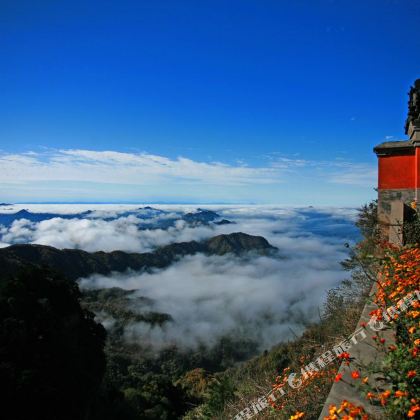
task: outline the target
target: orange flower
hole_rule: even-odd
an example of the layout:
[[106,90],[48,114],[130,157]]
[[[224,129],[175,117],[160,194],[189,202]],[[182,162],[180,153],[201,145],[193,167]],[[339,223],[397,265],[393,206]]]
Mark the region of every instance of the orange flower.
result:
[[362,382],[364,383],[362,384],[367,384],[368,382],[368,377],[364,377],[366,378],[363,378]]
[[337,411],[337,407],[335,405],[331,405],[330,404],[329,411],[330,416],[333,416]]
[[341,374],[337,374],[334,380],[335,382],[339,382],[341,380],[343,375],[340,373]]
[[368,392],[366,396],[368,399],[372,399],[376,398],[376,395],[374,393],[370,392]]
[[387,398],[391,395],[391,391],[389,390],[384,391],[381,395],[382,397]]
[[340,419],[345,420],[355,420],[356,418],[360,418],[363,420],[368,420],[368,417],[364,410],[363,406],[357,406],[346,400],[343,400],[338,410],[335,405],[331,405],[329,409],[329,416],[324,417],[324,420],[336,420]]
[[340,354],[337,357],[340,359],[348,359],[350,358],[350,354],[348,352],[344,352]]
[[387,400],[390,396],[391,395],[391,391],[389,390],[385,390],[380,396],[380,402],[382,406],[386,405],[387,401]]
[[[410,409],[408,413],[407,414],[408,417],[414,417],[416,412],[419,411],[420,411],[420,405],[413,405]],[[410,415],[411,414],[413,415]]]
[[407,377],[409,378],[412,378],[416,376],[416,370],[411,370],[407,373]]
[[407,395],[407,392],[398,390],[395,393],[395,397],[399,398],[403,397]]
[[353,379],[357,379],[360,378],[360,373],[357,371],[353,371],[352,373],[351,371],[351,376]]
[[299,412],[299,411],[294,414],[296,415],[292,415],[289,420],[297,420],[303,418],[305,413],[303,412]]

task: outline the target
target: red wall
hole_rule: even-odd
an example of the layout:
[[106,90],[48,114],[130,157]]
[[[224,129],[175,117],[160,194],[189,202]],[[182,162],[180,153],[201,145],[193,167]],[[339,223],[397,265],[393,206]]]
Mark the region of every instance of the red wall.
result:
[[[415,188],[420,184],[416,180],[420,172],[416,169],[416,165],[420,162],[420,159],[416,159],[416,155],[393,156],[379,156],[379,172],[378,189],[392,189]],[[420,158],[420,152],[419,148],[416,148],[416,153]]]

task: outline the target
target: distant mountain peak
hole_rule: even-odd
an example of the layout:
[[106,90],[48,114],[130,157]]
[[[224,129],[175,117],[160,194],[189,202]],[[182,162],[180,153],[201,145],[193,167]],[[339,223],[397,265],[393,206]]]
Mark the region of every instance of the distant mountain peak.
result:
[[198,208],[195,212],[191,212],[187,213],[182,216],[182,219],[190,223],[208,223],[220,218],[220,215],[214,211]]
[[214,222],[214,224],[219,225],[234,224],[236,223],[234,222],[226,219],[222,219],[222,220]]
[[205,242],[209,250],[212,254],[223,255],[227,253],[241,254],[245,252],[253,251],[259,253],[267,253],[276,249],[262,236],[255,236],[240,232],[218,235]]

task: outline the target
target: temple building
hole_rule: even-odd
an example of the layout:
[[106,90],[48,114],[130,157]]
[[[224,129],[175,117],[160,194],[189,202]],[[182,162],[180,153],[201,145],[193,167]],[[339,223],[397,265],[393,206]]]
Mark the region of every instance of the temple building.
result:
[[402,224],[410,215],[420,199],[420,79],[417,79],[409,91],[408,115],[405,126],[405,132],[408,136],[409,140],[385,142],[375,147],[374,151],[378,157],[378,218],[384,238],[392,243],[403,244]]

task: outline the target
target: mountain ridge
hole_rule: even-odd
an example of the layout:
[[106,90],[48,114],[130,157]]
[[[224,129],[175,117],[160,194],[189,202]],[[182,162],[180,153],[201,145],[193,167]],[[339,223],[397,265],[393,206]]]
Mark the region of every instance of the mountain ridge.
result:
[[[173,215],[162,220],[153,221],[153,218],[162,215],[170,216],[170,212],[164,210],[148,206],[119,212],[112,214],[100,218],[105,221],[111,221],[131,216],[139,217],[138,225],[148,229],[159,228],[167,228],[172,225],[178,220],[182,220],[193,227],[201,224],[206,225],[235,223],[226,219],[220,220],[221,216],[217,213],[213,211],[199,208],[195,211],[183,214]],[[33,223],[38,223],[56,218],[68,220],[81,220],[86,218],[94,220],[99,218],[92,209],[82,212],[65,214],[44,212],[33,212],[27,209],[22,209],[13,213],[0,213],[0,224],[10,228],[15,221],[23,219]],[[151,223],[146,223],[148,219]],[[0,204],[1,206],[7,204]]]
[[248,252],[254,252],[262,255],[270,253],[277,249],[270,244],[264,237],[250,235],[240,232],[219,235],[200,242],[195,241],[175,243],[158,248],[152,252],[140,253],[131,253],[120,251],[105,252],[101,251],[92,253],[78,249],[59,249],[49,246],[34,244],[17,244],[0,249],[0,264],[4,272],[11,274],[26,264],[41,266],[48,266],[53,269],[64,274],[68,279],[73,280],[96,273],[106,275],[113,271],[122,272],[128,269],[139,270],[146,270],[152,268],[165,268],[180,257],[200,253],[208,255],[224,255],[230,253],[236,255],[241,255]]

